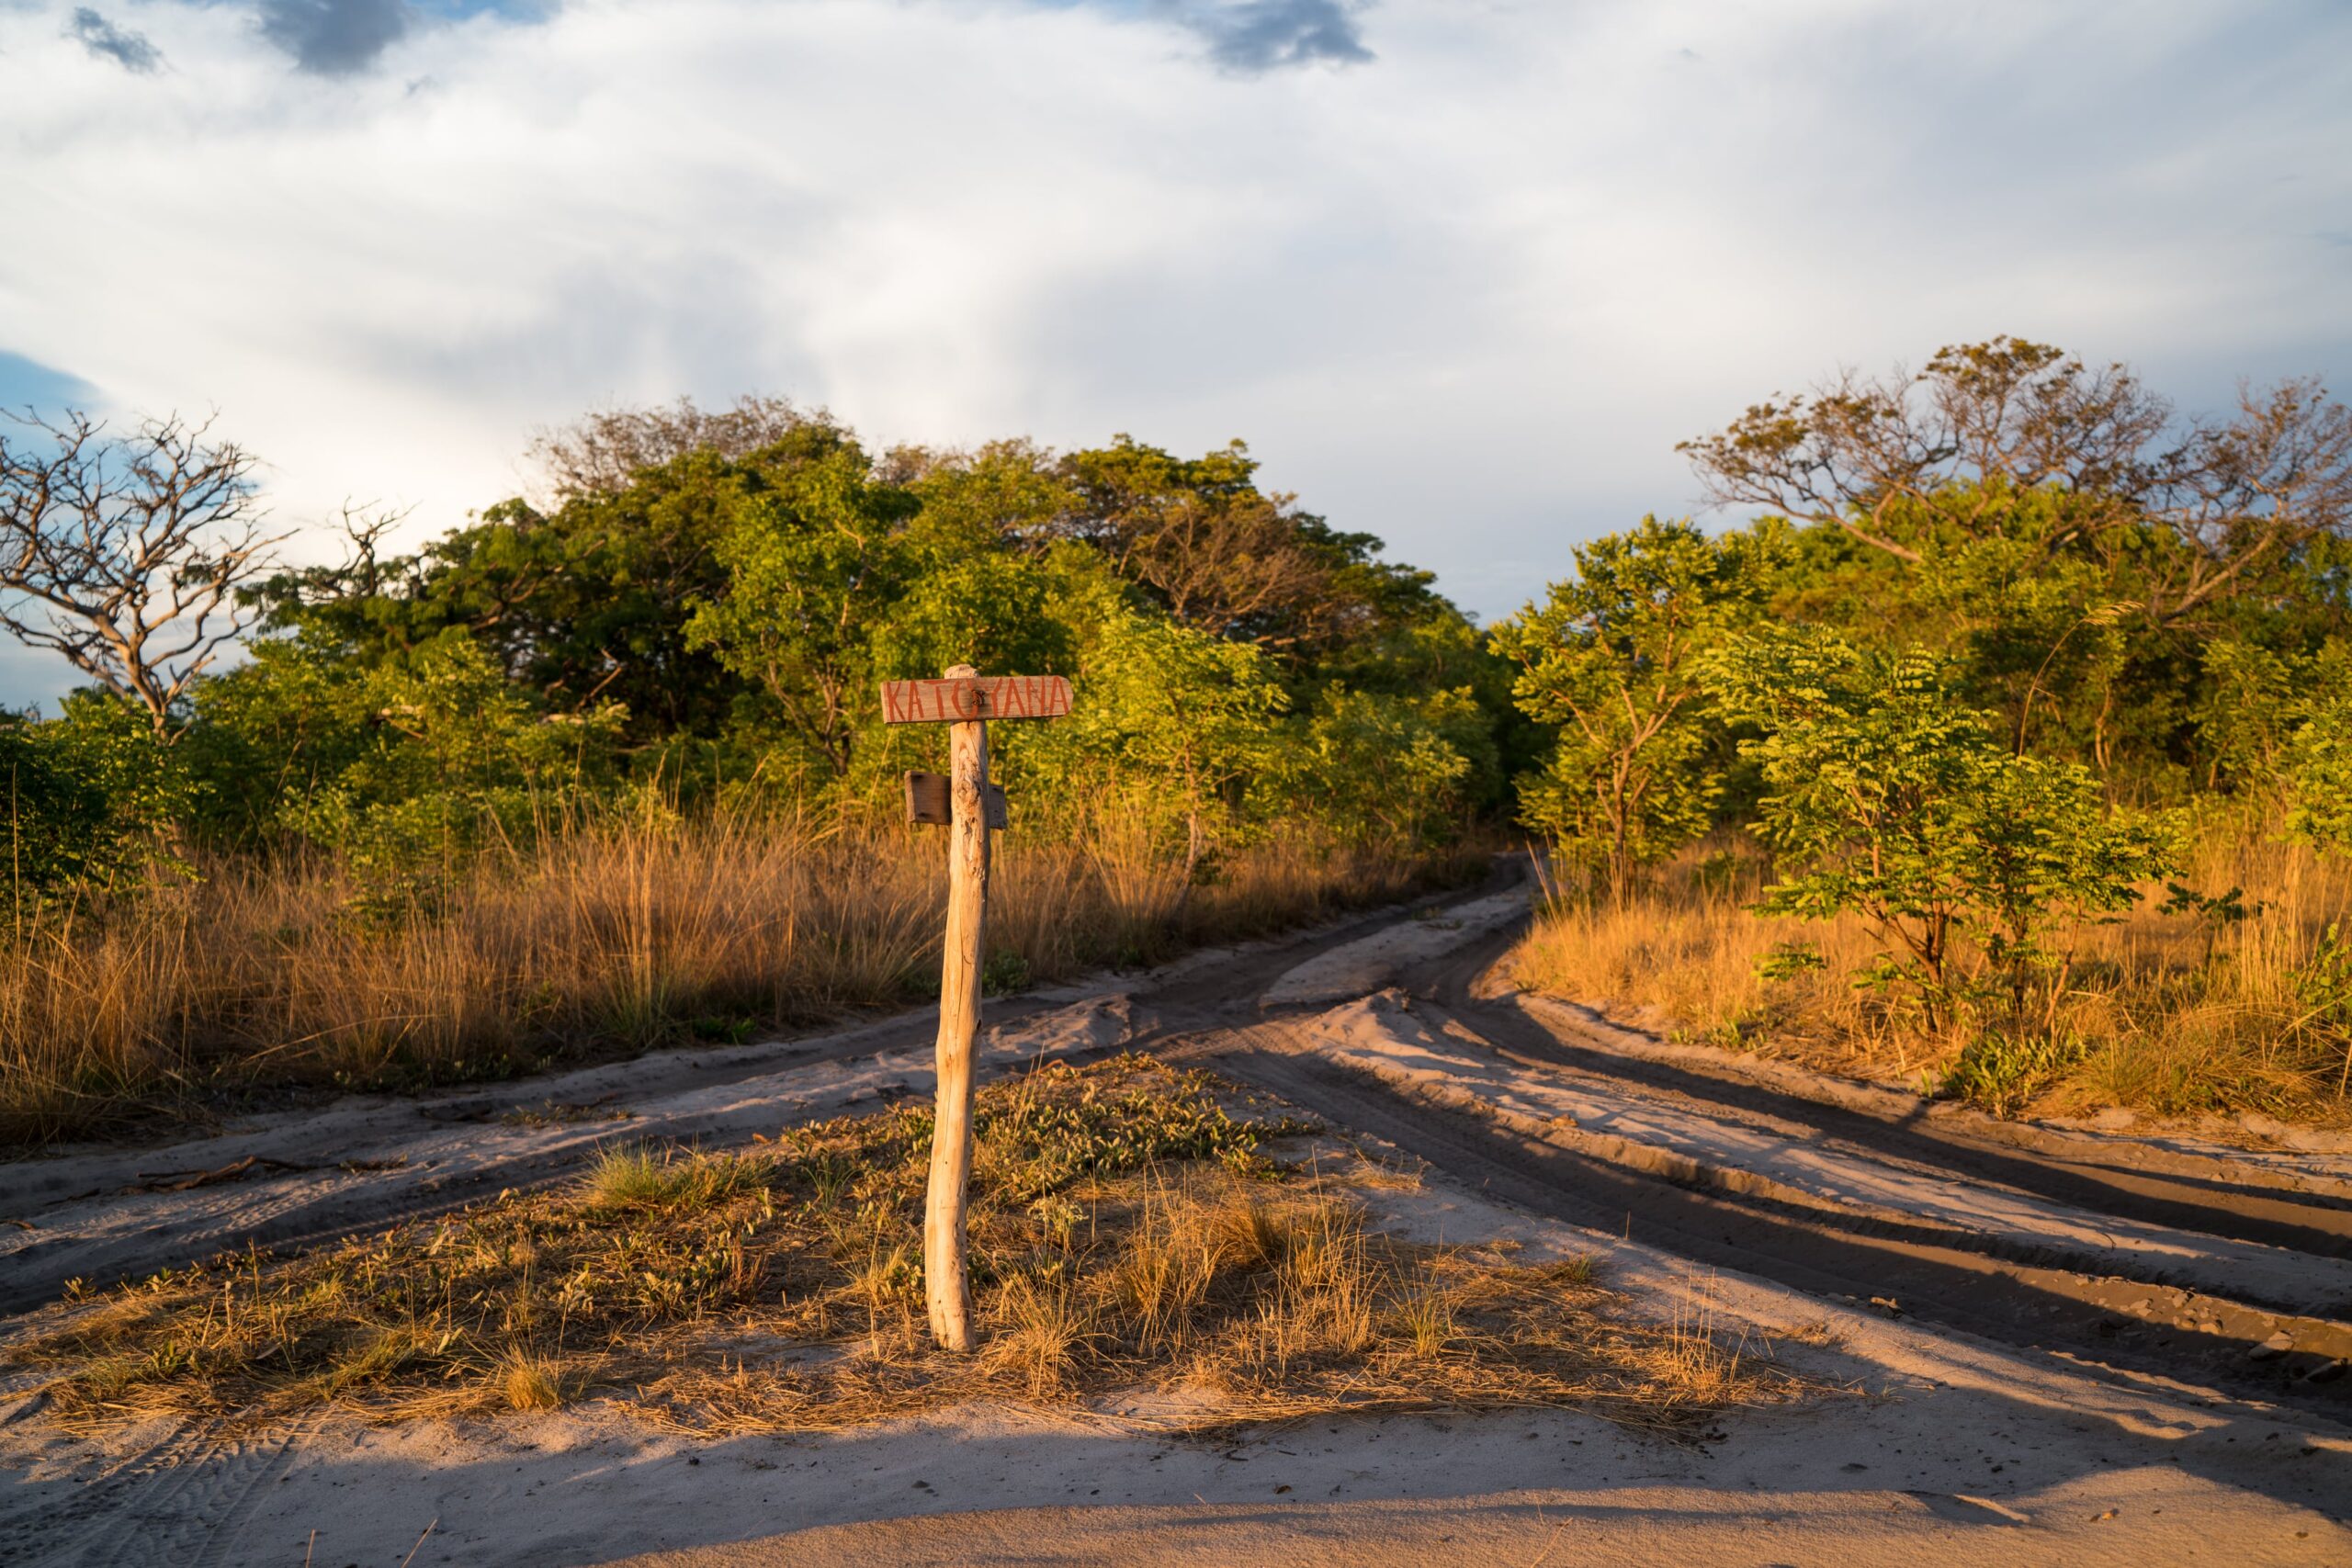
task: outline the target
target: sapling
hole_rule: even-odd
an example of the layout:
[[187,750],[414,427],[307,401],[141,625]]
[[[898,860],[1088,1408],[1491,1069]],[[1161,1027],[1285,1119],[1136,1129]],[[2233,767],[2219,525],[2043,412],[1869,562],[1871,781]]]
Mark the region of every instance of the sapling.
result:
[[1859,981],[1910,993],[1932,1028],[1951,1024],[1974,1000],[2004,1002],[2011,1027],[2048,1028],[2072,960],[2066,934],[2132,907],[2143,883],[2171,869],[2177,852],[2171,824],[2152,815],[2107,807],[2095,777],[2084,767],[2018,755],[2004,744],[1989,716],[1959,702],[1939,660],[1921,652],[1861,649],[1824,630],[1765,630],[1728,641],[1713,660],[1713,683],[1726,714],[1762,731],[1741,748],[1758,766],[1765,788],[1754,830],[1776,850],[1785,869],[1765,890],[1758,912],[1819,919],[1857,913],[1890,944]]

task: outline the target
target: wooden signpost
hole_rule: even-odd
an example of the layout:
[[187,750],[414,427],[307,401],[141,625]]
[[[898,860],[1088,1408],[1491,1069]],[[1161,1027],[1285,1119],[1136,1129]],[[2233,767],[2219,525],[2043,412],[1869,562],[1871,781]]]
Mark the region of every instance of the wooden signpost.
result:
[[[936,1113],[925,1210],[924,1265],[930,1326],[936,1345],[952,1351],[967,1351],[973,1343],[966,1247],[966,1203],[972,1149],[973,1055],[979,1018],[990,829],[1004,826],[1003,794],[989,784],[986,726],[989,718],[1048,718],[1070,712],[1070,690],[1063,677],[980,677],[971,666],[955,666],[944,679],[882,682],[883,716],[889,723],[944,722],[950,724],[951,765],[944,818],[949,826],[949,884],[936,1061]],[[943,819],[933,774],[907,775],[909,818],[919,822]]]

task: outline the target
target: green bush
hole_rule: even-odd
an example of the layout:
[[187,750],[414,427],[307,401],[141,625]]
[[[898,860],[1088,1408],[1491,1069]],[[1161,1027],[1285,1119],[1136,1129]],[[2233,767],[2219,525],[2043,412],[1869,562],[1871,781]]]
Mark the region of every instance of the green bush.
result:
[[404,885],[472,853],[488,835],[527,836],[537,819],[610,786],[616,778],[614,748],[627,715],[615,705],[598,704],[582,712],[546,711],[527,689],[510,681],[483,647],[463,632],[447,631],[416,648],[366,663],[307,637],[264,644],[252,662],[201,687],[187,748],[220,794],[234,796],[239,806],[215,818],[230,833],[286,833],[345,855],[355,869],[381,885]]
[[158,872],[183,876],[187,870],[173,846],[174,829],[187,814],[197,790],[181,758],[156,737],[146,716],[126,701],[107,694],[83,691],[66,697],[60,717],[40,723],[17,714],[0,714],[0,787],[6,788],[7,865],[18,917],[61,893],[89,890],[123,891]]
[[2344,933],[2338,921],[2329,924],[2294,976],[2297,997],[2302,1010],[2298,1031],[2318,1041],[2324,1049],[2342,1057],[2337,1091],[2340,1100],[2352,1084],[2352,941]]
[[1483,718],[1468,688],[1436,693],[1421,699],[1347,689],[1334,682],[1317,694],[1313,707],[1275,754],[1272,781],[1286,807],[1320,822],[1340,839],[1361,843],[1407,844],[1442,840],[1456,832],[1467,816],[1471,798],[1473,762],[1465,752]]
[[1820,919],[1852,911],[1870,920],[1893,946],[1860,979],[1905,989],[1939,1024],[1970,1001],[1997,996],[2019,1022],[2034,992],[2052,997],[2071,959],[2061,942],[2067,930],[2131,907],[2144,882],[2174,870],[2177,838],[2165,819],[2108,807],[2087,769],[2017,754],[1995,739],[1991,718],[1959,701],[1939,661],[1927,654],[1861,649],[1824,630],[1771,630],[1728,641],[1714,662],[1714,684],[1728,713],[1761,731],[1742,750],[1758,764],[1766,789],[1754,829],[1793,865],[1764,891],[1760,911]]
[[2294,710],[2298,722],[2286,745],[2286,773],[2290,796],[2288,833],[2324,851],[2352,855],[2352,643],[2332,639],[2303,674],[2309,694]]
[[2086,1055],[2086,1045],[2078,1036],[2064,1032],[2019,1035],[1990,1029],[1973,1037],[1952,1064],[1939,1074],[1930,1074],[1925,1089],[1937,1097],[1958,1100],[1998,1116],[2012,1116]]

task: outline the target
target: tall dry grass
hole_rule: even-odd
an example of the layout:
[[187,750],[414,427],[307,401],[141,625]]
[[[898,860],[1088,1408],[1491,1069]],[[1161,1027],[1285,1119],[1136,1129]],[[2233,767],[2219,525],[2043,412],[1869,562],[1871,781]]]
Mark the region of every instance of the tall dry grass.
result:
[[[2073,961],[2046,1032],[1996,1059],[1996,1089],[1972,1096],[2002,1111],[2080,1112],[2115,1105],[2169,1116],[2257,1111],[2308,1120],[2345,1121],[2346,1042],[2315,1023],[2297,980],[2330,922],[2352,923],[2352,864],[2285,843],[2266,828],[2217,819],[2198,833],[2181,881],[2209,895],[2242,887],[2249,918],[2231,924],[2160,912],[2165,890],[2154,886],[2124,918],[2075,933]],[[1923,1028],[1917,1014],[1848,979],[1888,944],[1858,917],[1820,923],[1750,913],[1771,869],[1750,841],[1726,835],[1694,847],[1622,904],[1555,898],[1511,960],[1521,985],[1601,1007],[1682,1038],[1784,1056],[1827,1069],[1934,1085],[1972,1050],[1984,1061],[1985,1017],[1964,1017],[1939,1032]],[[1814,946],[1828,966],[1787,979],[1762,979],[1758,965],[1784,942]]]
[[[741,814],[687,818],[652,811],[552,825],[532,841],[484,853],[394,903],[334,861],[225,860],[190,884],[0,928],[0,1144],[101,1134],[141,1113],[187,1113],[228,1092],[281,1084],[395,1088],[507,1075],[571,1057],[700,1038],[727,1040],[934,994],[944,853],[940,834]],[[1190,945],[1257,934],[1411,892],[1464,866],[1464,858],[1377,853],[1292,837],[1235,853],[1187,897],[1175,867],[1136,829],[1110,817],[1063,840],[1001,835],[991,890],[989,979],[999,989],[1069,976],[1093,965],[1156,962]]]

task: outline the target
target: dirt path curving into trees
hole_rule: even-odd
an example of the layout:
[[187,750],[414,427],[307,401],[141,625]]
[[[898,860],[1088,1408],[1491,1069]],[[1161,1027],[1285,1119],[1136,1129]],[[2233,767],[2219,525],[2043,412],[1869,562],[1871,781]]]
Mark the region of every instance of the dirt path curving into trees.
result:
[[[2352,1407],[2352,1159],[2231,1151],[1995,1122],[1884,1090],[1633,1034],[1577,1010],[1514,995],[1493,976],[1525,912],[1517,866],[1506,862],[1485,887],[1191,960],[1132,981],[1112,978],[993,1004],[984,1071],[1138,1048],[1218,1068],[1528,1211],[1808,1292],[2031,1349],[2339,1414]],[[1,1168],[0,1311],[25,1312],[54,1300],[71,1278],[95,1286],[247,1245],[289,1248],[570,1177],[602,1145],[655,1137],[737,1145],[790,1123],[928,1091],[929,1016],[917,1012],[830,1034],[711,1051],[668,1052],[541,1080],[420,1100],[365,1099],[159,1148],[82,1151]]]

